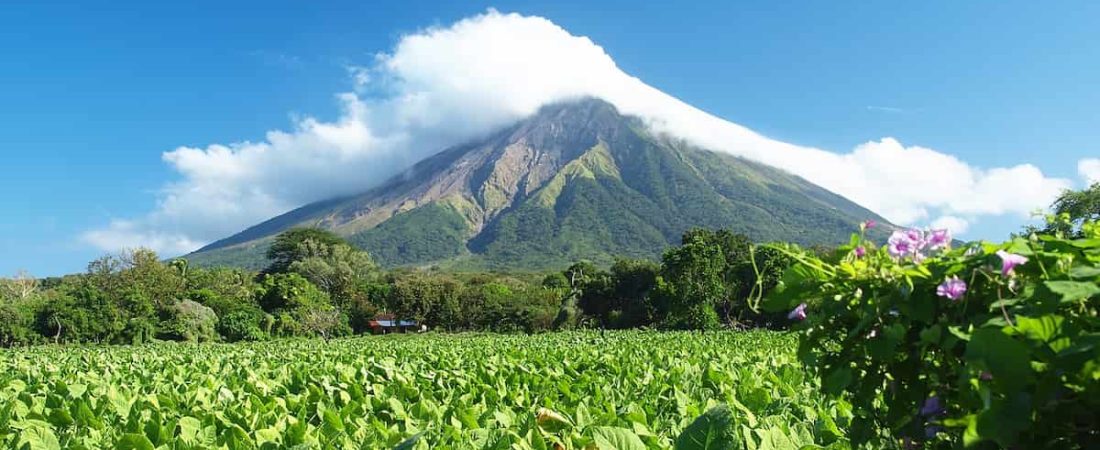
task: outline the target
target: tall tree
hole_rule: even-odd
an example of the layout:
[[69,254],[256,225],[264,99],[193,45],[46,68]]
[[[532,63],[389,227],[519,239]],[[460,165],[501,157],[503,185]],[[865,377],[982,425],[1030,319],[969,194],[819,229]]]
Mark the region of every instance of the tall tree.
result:
[[684,243],[679,247],[670,249],[663,254],[661,278],[658,282],[658,293],[664,298],[668,306],[667,324],[674,328],[697,329],[718,328],[719,320],[715,307],[729,297],[729,288],[725,279],[727,264],[721,246],[713,245],[704,233],[689,233],[684,235]]
[[1080,226],[1086,221],[1100,221],[1100,183],[1094,183],[1090,187],[1078,191],[1066,190],[1054,201],[1051,207],[1056,219],[1050,223],[1045,231],[1072,236],[1077,236],[1081,234]]
[[[277,236],[265,255],[271,261],[270,265],[265,269],[264,273],[282,273],[288,271],[291,265],[296,262],[317,255],[313,252],[330,247],[340,245],[349,245],[347,241],[334,233],[317,228],[294,228]],[[307,245],[307,242],[312,242],[312,245]]]
[[377,266],[369,254],[345,244],[328,244],[308,239],[298,245],[305,248],[302,254],[309,256],[294,262],[288,267],[288,271],[300,274],[326,292],[338,307],[342,307],[351,302],[356,296],[357,290],[362,283],[373,280],[377,274]]

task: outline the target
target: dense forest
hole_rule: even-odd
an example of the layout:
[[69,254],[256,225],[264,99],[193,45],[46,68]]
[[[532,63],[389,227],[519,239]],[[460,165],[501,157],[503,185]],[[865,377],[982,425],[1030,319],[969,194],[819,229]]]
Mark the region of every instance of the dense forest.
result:
[[[138,249],[96,259],[83,274],[41,279],[23,275],[0,280],[0,347],[42,343],[139,343],[155,340],[236,342],[298,336],[336,337],[370,332],[370,321],[382,315],[418,322],[432,330],[455,331],[534,332],[580,328],[615,328],[706,329],[783,326],[782,313],[769,314],[748,306],[771,290],[792,262],[791,254],[811,254],[826,261],[843,257],[827,247],[800,249],[792,244],[755,245],[744,235],[725,230],[693,229],[683,234],[680,245],[665,250],[660,261],[619,258],[608,268],[582,260],[554,273],[471,273],[442,271],[437,268],[381,270],[370,255],[329,231],[298,227],[280,234],[267,252],[268,266],[260,271],[229,268],[199,268],[182,259],[164,261],[152,250]],[[1100,183],[1083,191],[1067,191],[1052,205],[1055,219],[1045,228],[1025,228],[1023,235],[1078,233],[1083,222],[1100,219]]]
[[621,258],[608,268],[582,261],[555,273],[446,273],[433,268],[382,271],[370,256],[329,231],[300,227],[280,234],[267,254],[271,265],[259,272],[228,268],[198,268],[181,259],[165,261],[151,250],[139,249],[103,257],[90,263],[86,273],[39,280],[26,275],[0,280],[0,345],[9,346],[49,342],[130,344],[157,340],[234,342],[296,336],[334,337],[370,332],[369,321],[383,314],[418,322],[433,330],[456,331],[536,332],[557,329],[654,327],[676,329],[710,329],[726,326],[766,325],[775,318],[750,312],[745,301],[771,287],[789,261],[776,251],[754,247],[746,236],[727,231],[693,230],[684,234],[681,245],[667,250],[660,262]]

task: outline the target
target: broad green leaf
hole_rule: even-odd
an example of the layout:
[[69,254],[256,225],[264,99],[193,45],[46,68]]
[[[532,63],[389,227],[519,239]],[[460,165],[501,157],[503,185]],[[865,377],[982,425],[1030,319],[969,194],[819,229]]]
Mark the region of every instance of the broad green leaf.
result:
[[1078,280],[1085,279],[1092,279],[1100,277],[1100,267],[1092,266],[1074,266],[1069,271],[1069,277]]
[[683,432],[675,441],[675,450],[732,450],[740,447],[740,436],[737,431],[737,424],[732,411],[728,406],[723,405],[711,409],[697,419],[689,426]]
[[593,431],[593,435],[596,443],[600,450],[646,450],[646,446],[636,434],[631,430],[623,428],[613,427],[596,427]]
[[180,419],[178,423],[178,437],[185,443],[191,444],[196,443],[201,427],[201,422],[196,418],[187,416]]
[[145,435],[139,434],[125,434],[120,438],[115,447],[120,450],[154,450],[154,446],[150,440]]
[[1089,282],[1067,281],[1047,281],[1043,284],[1054,293],[1060,295],[1062,302],[1074,302],[1087,299],[1100,294],[1100,287],[1095,283]]
[[56,436],[51,428],[47,426],[33,426],[23,429],[19,434],[19,438],[16,445],[18,448],[28,450],[60,450],[60,444]]
[[844,368],[834,369],[830,371],[823,381],[823,388],[827,393],[838,394],[846,389],[851,382],[852,378],[852,370],[846,367]]
[[996,382],[1005,386],[1008,391],[1017,391],[1032,380],[1033,376],[1029,360],[1029,348],[1022,343],[1005,334],[1000,328],[982,328],[975,331],[972,335],[966,350],[966,357],[968,361],[982,365],[990,371]]
[[1024,316],[1020,316],[1016,318],[1016,325],[1015,329],[1030,339],[1046,344],[1052,344],[1051,347],[1055,352],[1062,350],[1069,345],[1068,339],[1061,340],[1057,345],[1053,345],[1056,338],[1061,337],[1064,318],[1057,315],[1048,315],[1036,318],[1032,318]]

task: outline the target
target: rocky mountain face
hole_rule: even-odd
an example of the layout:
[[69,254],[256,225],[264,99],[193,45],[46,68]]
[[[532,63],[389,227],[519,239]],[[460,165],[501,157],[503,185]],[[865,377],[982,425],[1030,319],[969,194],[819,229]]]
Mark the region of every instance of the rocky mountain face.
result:
[[212,244],[189,256],[196,264],[262,267],[264,250],[273,236],[293,226],[315,226],[338,232],[388,266],[438,264],[449,267],[520,269],[557,268],[582,258],[607,263],[615,256],[655,258],[668,246],[678,243],[682,233],[691,227],[730,228],[759,241],[782,240],[808,244],[843,243],[860,221],[871,218],[886,223],[881,217],[812,183],[780,170],[726,154],[708,151],[669,136],[654,134],[637,118],[620,114],[611,104],[595,98],[543,107],[537,114],[485,139],[443,150],[380,186],[358,195],[307,205]]

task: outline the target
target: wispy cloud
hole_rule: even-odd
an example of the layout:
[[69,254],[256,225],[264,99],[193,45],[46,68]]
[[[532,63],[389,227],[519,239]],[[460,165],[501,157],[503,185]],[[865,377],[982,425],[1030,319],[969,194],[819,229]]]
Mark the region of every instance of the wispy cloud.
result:
[[[964,230],[984,216],[1012,214],[1025,218],[1036,208],[1045,207],[1071,181],[1047,176],[1031,164],[989,168],[977,167],[953,155],[886,137],[840,152],[794,145],[769,138],[695,108],[622,71],[604,50],[587,38],[573,35],[545,18],[487,12],[444,27],[435,27],[402,37],[392,51],[382,54],[370,65],[348,69],[353,92],[338,94],[344,113],[331,123],[308,117],[296,122],[290,131],[270,131],[262,141],[177,148],[164,154],[163,160],[181,175],[179,181],[165,186],[153,211],[142,217],[116,221],[84,234],[85,241],[110,251],[122,246],[149,245],[174,253],[186,251],[303,204],[367,189],[443,148],[485,134],[531,114],[547,103],[584,96],[598,96],[616,105],[622,112],[642,117],[653,129],[682,137],[710,149],[732,153],[792,172],[876,211],[895,223],[919,225],[934,222]],[[276,61],[296,62],[300,59],[275,57]],[[1093,173],[1089,162],[1081,172]]]
[[304,66],[303,59],[299,56],[281,52],[268,50],[255,50],[248,53],[248,55],[258,60],[264,65],[289,69],[298,69]]
[[372,80],[371,71],[369,67],[357,65],[346,65],[345,69],[349,77],[356,92],[361,93],[369,86]]
[[888,106],[883,106],[869,105],[864,108],[869,111],[877,112],[892,113],[897,114],[906,112],[906,110],[901,108]]

